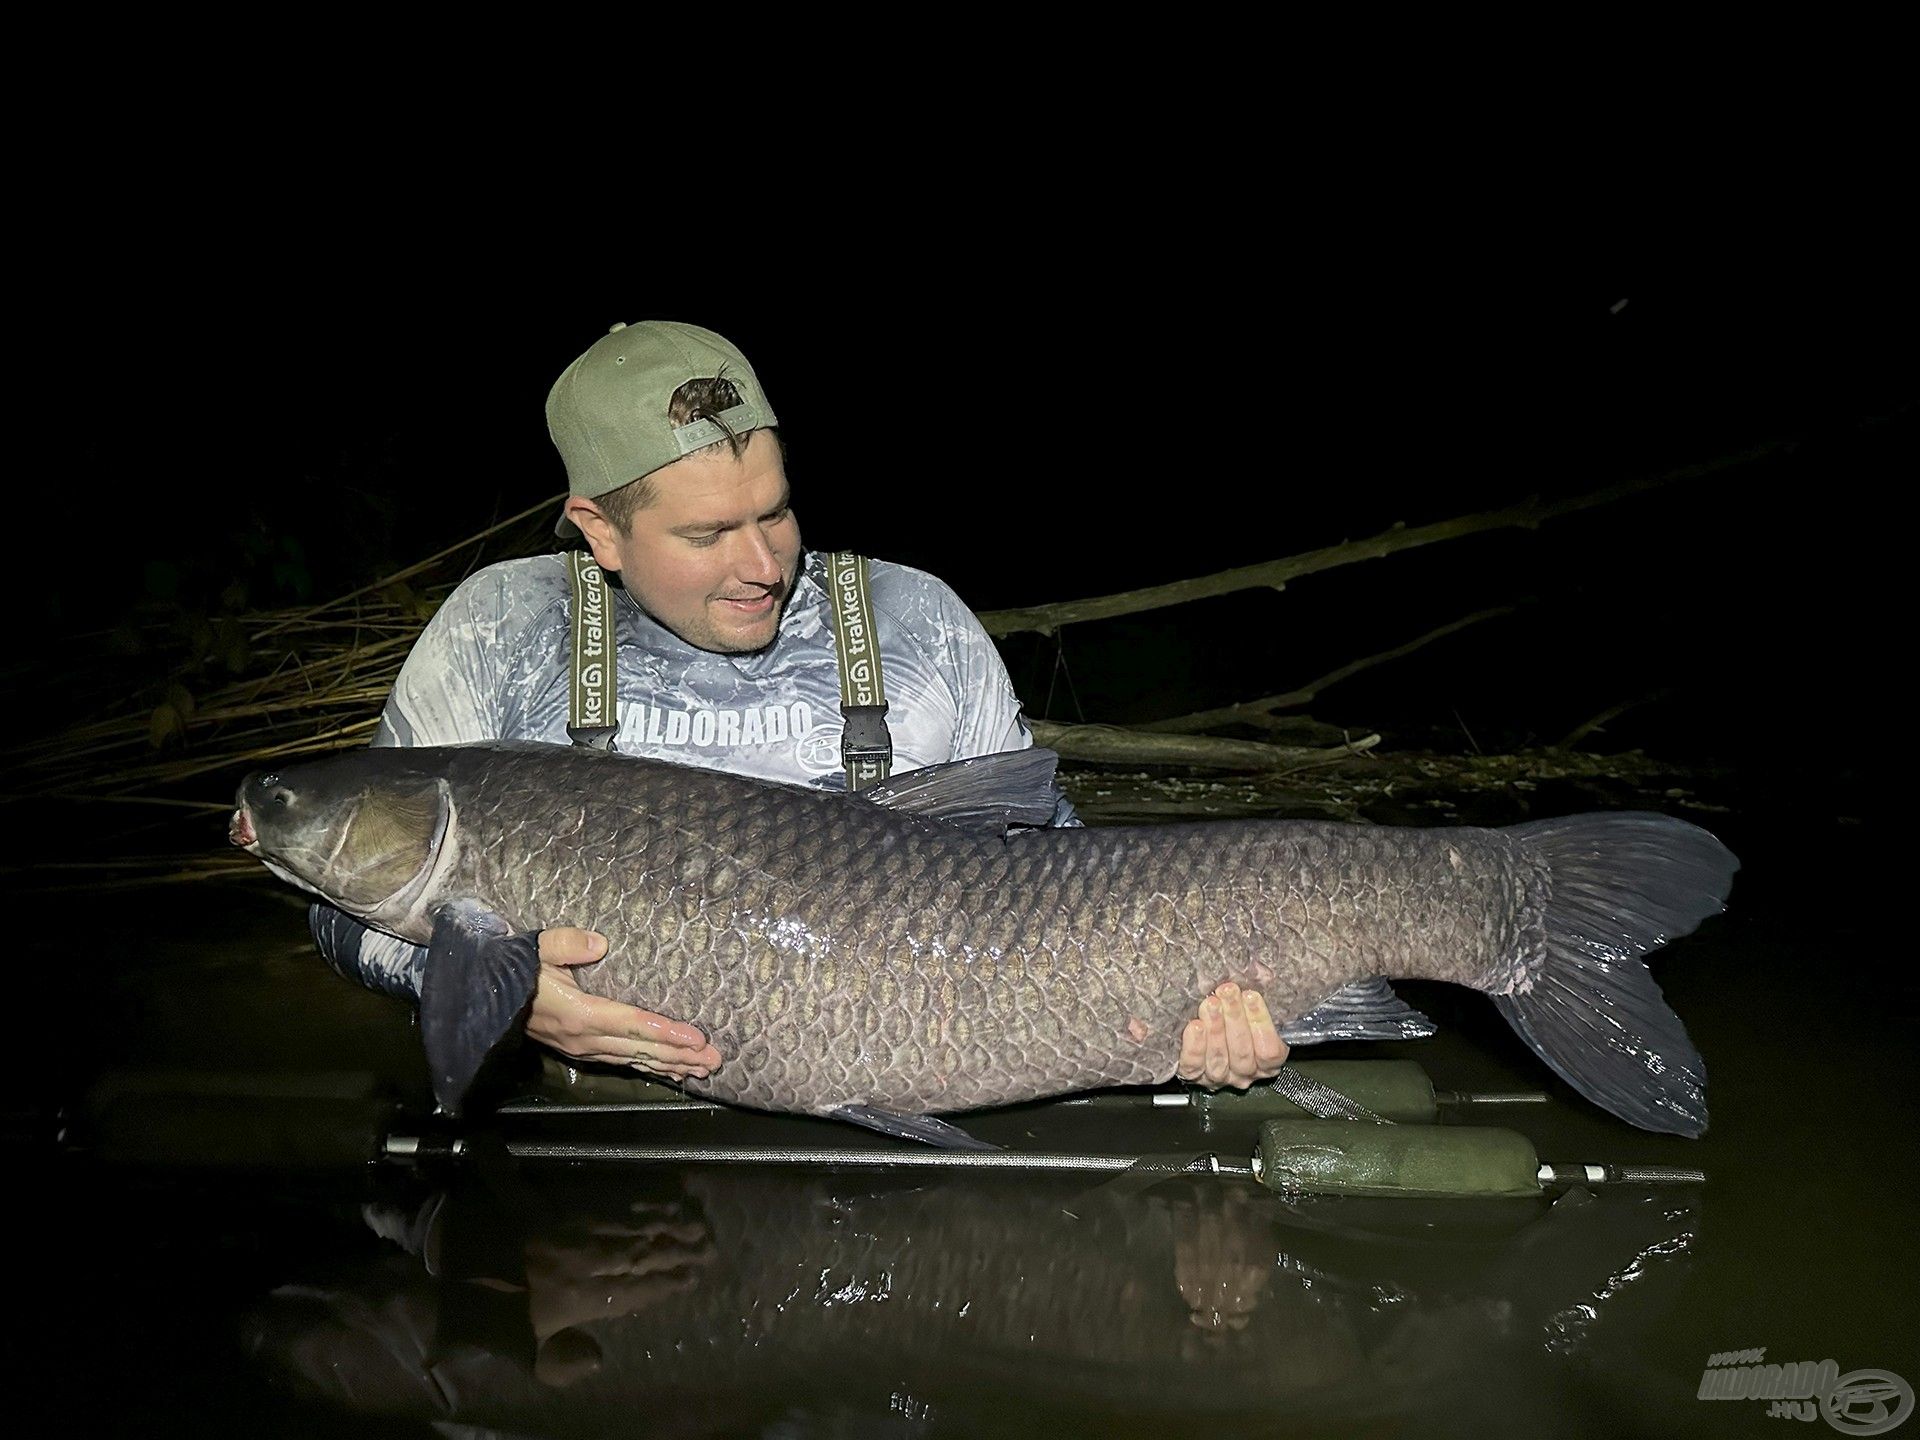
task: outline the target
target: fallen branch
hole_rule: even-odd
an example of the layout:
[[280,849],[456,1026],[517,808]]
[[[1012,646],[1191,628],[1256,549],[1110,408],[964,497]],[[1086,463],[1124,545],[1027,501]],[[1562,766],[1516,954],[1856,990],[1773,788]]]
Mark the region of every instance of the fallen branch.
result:
[[1109,725],[1067,725],[1035,720],[1029,723],[1037,744],[1053,749],[1065,760],[1087,763],[1180,765],[1204,768],[1285,773],[1352,759],[1376,746],[1381,738],[1374,734],[1342,746],[1323,749],[1277,746],[1261,742],[1225,739],[1219,737],[1155,734]]
[[1518,606],[1502,606],[1484,610],[1442,626],[1400,646],[1344,665],[1293,691],[1200,712],[1148,722],[1136,728],[1157,733],[1190,733],[1210,730],[1238,723],[1270,728],[1280,723],[1271,712],[1308,704],[1325,689],[1364,670],[1401,658],[1429,643],[1483,621],[1512,613]]
[[1528,818],[1532,795],[1544,786],[1596,786],[1612,797],[1607,807],[1714,813],[1724,809],[1699,792],[1701,786],[1718,788],[1721,778],[1710,770],[1662,762],[1638,752],[1599,754],[1555,749],[1480,756],[1411,751],[1369,754],[1362,763],[1333,764],[1296,777],[1268,772],[1226,776],[1082,769],[1065,771],[1061,779],[1081,818],[1091,825],[1141,823],[1173,819],[1252,817],[1328,818],[1396,824],[1484,823],[1506,823]]
[[1558,743],[1556,749],[1571,750],[1588,735],[1602,729],[1607,723],[1631,709],[1666,698],[1670,692],[1664,688],[1650,694],[1614,705],[1577,727]]
[[1113,618],[1249,589],[1284,589],[1287,583],[1304,576],[1480,532],[1510,528],[1533,529],[1551,519],[1614,502],[1639,493],[1734,468],[1793,450],[1798,442],[1774,440],[1738,453],[1649,477],[1630,479],[1588,494],[1546,504],[1535,498],[1501,509],[1451,519],[1412,529],[1398,523],[1373,538],[1344,542],[1300,555],[1166,584],[1082,600],[985,612],[979,617],[990,636],[1002,637],[1028,631],[1051,635],[1065,624]]

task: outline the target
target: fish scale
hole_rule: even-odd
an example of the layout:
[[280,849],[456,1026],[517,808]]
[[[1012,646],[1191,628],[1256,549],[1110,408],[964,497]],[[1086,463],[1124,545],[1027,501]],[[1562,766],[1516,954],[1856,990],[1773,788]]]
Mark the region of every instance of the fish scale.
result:
[[455,1104],[488,1048],[512,1026],[539,973],[531,935],[554,926],[585,926],[609,937],[608,959],[572,972],[586,990],[699,1025],[725,1059],[693,1092],[766,1109],[829,1113],[855,1107],[908,1117],[1169,1078],[1198,1003],[1225,980],[1256,990],[1290,1036],[1399,1035],[1415,1016],[1386,991],[1381,977],[1448,981],[1484,990],[1538,1055],[1584,1094],[1637,1125],[1691,1136],[1705,1129],[1704,1066],[1639,958],[1720,910],[1738,863],[1707,831],[1662,814],[1579,815],[1498,829],[1377,827],[1321,821],[1238,820],[1142,827],[1021,829],[1008,818],[1051,813],[1051,755],[1022,751],[894,777],[871,795],[851,796],[581,749],[520,743],[356,752],[246,781],[230,834],[285,876],[396,935],[433,946],[422,1001],[427,1037],[442,1103]]

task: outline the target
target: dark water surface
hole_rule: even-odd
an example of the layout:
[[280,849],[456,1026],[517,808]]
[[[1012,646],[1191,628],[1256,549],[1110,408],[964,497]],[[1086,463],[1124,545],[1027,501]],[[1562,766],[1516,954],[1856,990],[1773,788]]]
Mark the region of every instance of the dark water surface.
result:
[[[1897,902],[1868,826],[1730,814],[1706,817],[1744,857],[1732,909],[1655,966],[1710,1066],[1713,1129],[1697,1143],[1632,1131],[1567,1093],[1473,994],[1406,986],[1443,1028],[1434,1040],[1336,1053],[1419,1058],[1442,1089],[1549,1091],[1553,1103],[1480,1121],[1524,1129],[1544,1159],[1700,1165],[1706,1187],[1491,1202],[1285,1200],[1244,1180],[1204,1177],[1101,1186],[1098,1177],[515,1165],[484,1150],[458,1169],[374,1169],[336,1160],[385,1119],[384,1092],[417,1109],[424,1079],[405,1008],[336,979],[309,950],[301,907],[268,885],[99,894],[19,951],[31,1062],[14,1089],[12,1410],[31,1428],[148,1435],[585,1435],[1773,1434],[1767,1401],[1697,1399],[1709,1356],[1738,1348],[1920,1378],[1915,1322],[1914,989],[1886,913]],[[967,1122],[983,1137],[1040,1150],[1248,1155],[1253,1122],[1180,1110],[1026,1107]],[[815,1121],[696,1114],[523,1121],[521,1132],[586,1141],[882,1144]],[[70,1145],[54,1151],[40,1122],[65,1105]]]

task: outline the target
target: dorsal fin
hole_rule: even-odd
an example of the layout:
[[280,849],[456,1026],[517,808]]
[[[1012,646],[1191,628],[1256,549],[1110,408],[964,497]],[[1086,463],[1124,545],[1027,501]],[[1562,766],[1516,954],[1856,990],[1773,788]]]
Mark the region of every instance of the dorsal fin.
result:
[[1046,826],[1055,812],[1057,798],[1053,782],[1059,756],[1047,748],[1032,748],[955,761],[894,774],[887,780],[857,792],[860,798],[894,810],[930,817],[967,827],[1005,832],[1011,825]]

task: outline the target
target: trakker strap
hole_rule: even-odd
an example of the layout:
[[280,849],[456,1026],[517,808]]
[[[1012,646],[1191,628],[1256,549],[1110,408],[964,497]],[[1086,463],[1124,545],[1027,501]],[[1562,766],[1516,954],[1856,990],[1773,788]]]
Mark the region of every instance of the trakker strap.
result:
[[610,589],[599,566],[588,552],[572,552],[567,556],[572,589],[571,622],[572,677],[570,686],[568,734],[573,744],[611,751],[618,726],[616,678],[616,652]]
[[838,663],[843,719],[842,756],[850,792],[888,778],[891,766],[891,737],[885,718],[888,708],[884,693],[881,661],[868,590],[868,567],[866,558],[845,552],[826,555]]

